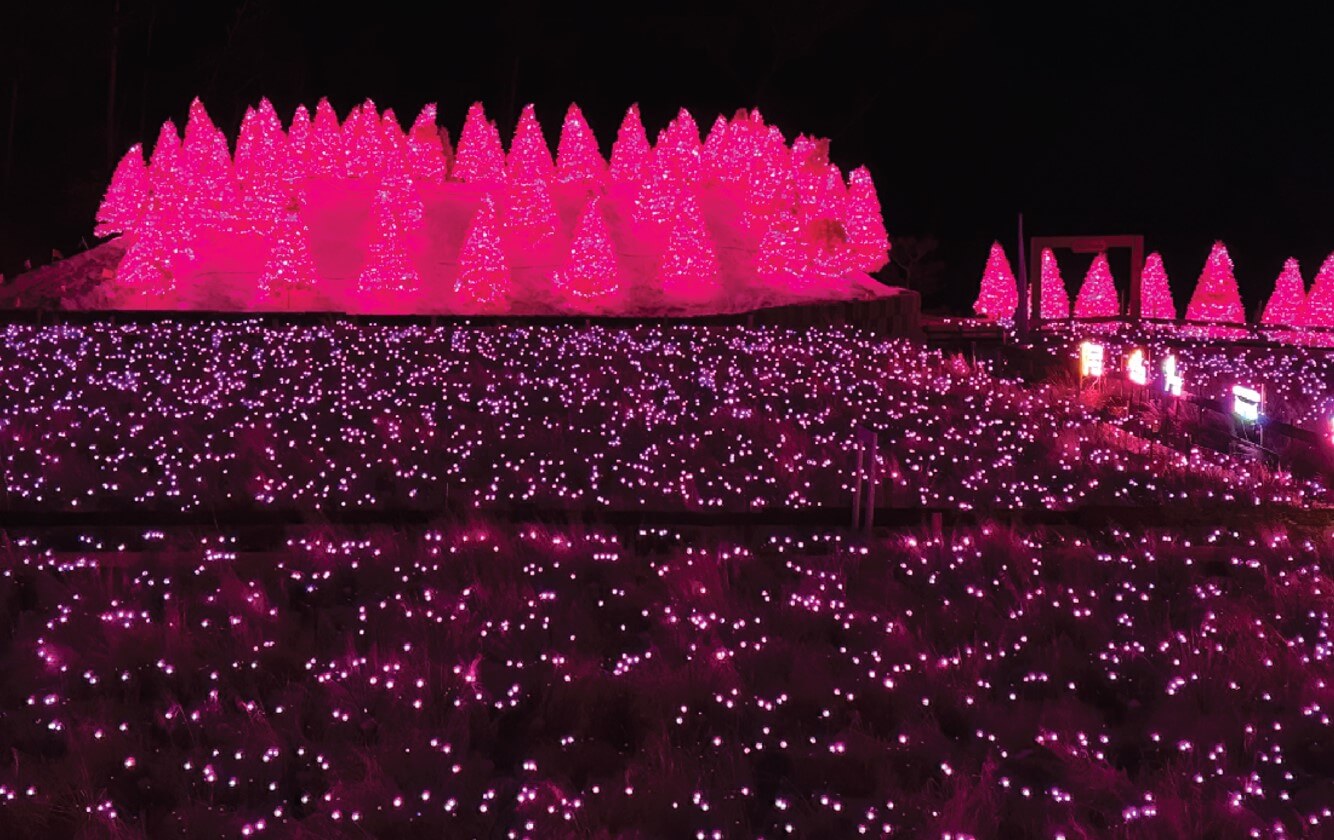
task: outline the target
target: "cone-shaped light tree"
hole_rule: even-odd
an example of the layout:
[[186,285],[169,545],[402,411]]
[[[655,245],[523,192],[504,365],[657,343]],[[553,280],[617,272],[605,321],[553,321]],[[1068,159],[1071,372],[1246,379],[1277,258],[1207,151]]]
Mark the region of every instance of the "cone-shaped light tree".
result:
[[506,202],[504,217],[504,228],[507,244],[518,250],[534,246],[545,241],[556,233],[558,221],[555,206],[545,180],[511,182],[505,190]]
[[309,154],[309,173],[314,176],[327,177],[344,177],[346,169],[346,163],[340,124],[336,113],[327,99],[323,98],[318,101],[312,129]]
[[259,282],[260,297],[266,300],[278,298],[291,292],[313,289],[316,281],[316,270],[309,248],[309,232],[294,202],[279,215],[270,238],[271,243],[269,255]]
[[527,183],[537,181],[551,182],[555,175],[555,167],[548,144],[543,134],[532,104],[528,104],[522,110],[506,161],[508,179],[512,183]]
[[769,227],[762,238],[756,256],[756,273],[765,282],[785,289],[803,289],[809,285],[812,248],[805,236],[800,222],[791,210],[785,210],[771,217]]
[[572,102],[567,111],[558,144],[556,160],[556,179],[562,183],[600,183],[607,178],[607,166],[599,151],[596,138],[577,105]]
[[1233,264],[1224,244],[1218,240],[1211,250],[1186,311],[1187,321],[1245,324],[1245,315],[1233,270]]
[[100,237],[120,233],[132,232],[137,229],[144,212],[149,193],[148,170],[143,157],[142,145],[136,143],[127,151],[118,164],[104,198],[97,212],[95,234]]
[[263,99],[258,109],[249,112],[244,119],[236,153],[236,174],[242,193],[242,219],[246,228],[267,233],[286,210],[290,197],[284,175],[289,164],[286,159],[289,147],[278,117],[269,100]]
[[1050,248],[1044,248],[1041,253],[1041,284],[1039,313],[1042,319],[1057,320],[1070,318],[1071,308],[1065,283],[1055,256]]
[[343,125],[343,137],[346,159],[347,176],[355,179],[378,179],[383,173],[383,129],[379,112],[374,102],[368,98],[359,108],[355,108]]
[[289,195],[302,192],[305,179],[308,175],[310,166],[313,126],[311,116],[304,105],[299,105],[295,111],[287,133],[287,150],[282,178]]
[[1169,279],[1159,252],[1153,252],[1148,255],[1141,273],[1141,317],[1148,319],[1176,320],[1177,313],[1171,292]]
[[503,304],[510,297],[511,277],[503,246],[498,215],[492,196],[488,193],[483,195],[480,207],[470,224],[459,258],[459,271],[454,284],[455,294],[470,302],[490,307]]
[[450,176],[459,181],[482,184],[502,183],[505,179],[505,155],[497,128],[494,123],[487,119],[481,102],[475,102],[468,110],[464,126],[460,135],[453,166]]
[[239,209],[239,196],[234,169],[226,138],[210,119],[202,102],[196,97],[191,106],[182,148],[183,162],[181,173],[184,180],[187,224],[204,227],[225,228],[237,220]]
[[158,196],[150,197],[144,220],[131,245],[116,269],[116,282],[118,286],[153,298],[161,298],[176,290],[175,263],[183,254],[177,231],[179,210],[163,203]]
[[666,248],[658,269],[657,278],[665,297],[674,301],[697,301],[710,299],[719,292],[719,264],[712,239],[706,227],[693,190],[686,189],[677,203],[676,214]]
[[1105,252],[1101,252],[1094,259],[1087,273],[1076,298],[1074,306],[1074,317],[1082,319],[1093,318],[1115,317],[1120,314],[1120,307],[1114,282]]
[[562,267],[553,277],[555,286],[564,296],[580,301],[594,301],[605,300],[619,291],[620,277],[609,229],[601,213],[598,196],[594,196],[587,203],[577,224],[568,257]]
[[845,218],[844,223],[854,268],[869,273],[880,269],[888,263],[890,246],[884,223],[878,195],[869,171],[864,167],[858,167],[849,174],[849,188],[845,206]]
[[378,190],[373,203],[375,231],[368,249],[368,258],[358,278],[357,293],[373,299],[387,295],[408,294],[416,291],[419,285],[418,273],[412,265],[404,246],[403,235],[393,194],[386,190]]
[[612,147],[610,170],[611,179],[616,182],[638,184],[646,177],[651,151],[640,116],[637,104],[630,106],[618,130],[617,137]]
[[415,121],[408,136],[407,144],[412,178],[420,183],[438,185],[444,183],[448,170],[448,160],[442,137],[436,124],[437,112],[435,102],[424,106]]
[[1014,318],[1018,304],[1018,294],[1016,281],[1005,253],[999,242],[993,242],[983,274],[979,295],[973,306],[975,313],[996,320],[1010,320]]
[[1326,258],[1316,275],[1305,301],[1300,318],[1301,327],[1334,329],[1334,252]]
[[181,187],[181,142],[179,134],[174,123],[169,119],[162,124],[149,161],[149,184],[152,192],[161,195],[165,193],[176,194]]
[[1281,271],[1276,280],[1274,290],[1267,302],[1261,318],[1261,323],[1267,326],[1286,327],[1301,327],[1301,319],[1306,300],[1306,291],[1299,264],[1295,258],[1289,258],[1285,262]]

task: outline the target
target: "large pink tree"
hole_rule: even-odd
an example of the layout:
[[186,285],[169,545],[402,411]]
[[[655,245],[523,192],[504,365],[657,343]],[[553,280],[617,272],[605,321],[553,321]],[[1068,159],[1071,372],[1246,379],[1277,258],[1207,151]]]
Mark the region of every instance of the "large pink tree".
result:
[[1262,314],[1261,323],[1266,326],[1289,327],[1300,326],[1304,308],[1306,304],[1306,291],[1299,264],[1295,258],[1289,258],[1285,262],[1281,271],[1276,280],[1274,290],[1267,302]]
[[975,313],[996,320],[1010,320],[1014,318],[1018,304],[1018,294],[1016,281],[1003,248],[999,242],[993,242],[983,274],[978,297],[973,307]]
[[1186,311],[1187,321],[1245,324],[1245,313],[1240,297],[1231,259],[1224,244],[1220,240],[1213,245]]

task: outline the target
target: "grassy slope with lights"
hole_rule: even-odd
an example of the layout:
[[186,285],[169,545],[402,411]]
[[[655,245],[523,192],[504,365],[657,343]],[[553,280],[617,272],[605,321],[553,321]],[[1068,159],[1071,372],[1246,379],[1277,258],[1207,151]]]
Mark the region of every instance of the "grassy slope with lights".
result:
[[[455,511],[440,525],[51,529],[7,531],[0,562],[0,818],[8,836],[789,836],[1269,836],[1320,836],[1330,800],[1330,598],[1334,545],[1329,528],[1280,524],[1298,509],[1317,518],[1329,492],[1317,481],[1275,473],[1206,451],[1187,457],[1151,449],[1059,386],[1026,386],[915,346],[837,329],[427,327],[165,324],[6,327],[0,426],[6,516],[92,511],[105,517],[288,510],[316,519],[355,508],[392,521],[404,511]],[[848,504],[849,442],[858,421],[880,426],[888,505],[980,512],[984,525],[856,538],[821,528],[684,529],[516,524],[503,515],[517,505],[564,512],[787,511]],[[1055,529],[985,524],[987,510],[1078,510],[1093,505],[1123,507],[1121,526]],[[1326,403],[1329,384],[1305,365],[1240,359],[1232,372],[1296,371],[1283,391],[1307,413]],[[1213,516],[1227,525],[1133,526],[1136,509],[1167,522]]]

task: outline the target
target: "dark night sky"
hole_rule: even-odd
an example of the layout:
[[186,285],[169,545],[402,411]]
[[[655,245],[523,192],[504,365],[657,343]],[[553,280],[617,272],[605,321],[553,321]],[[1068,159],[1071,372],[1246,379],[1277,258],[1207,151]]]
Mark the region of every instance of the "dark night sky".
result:
[[[1285,256],[1298,256],[1308,278],[1334,244],[1334,71],[1329,70],[1324,23],[1267,8],[1175,10],[1161,4],[1078,4],[1055,18],[1000,7],[1014,5],[752,0],[695,16],[681,10],[620,19],[571,12],[576,3],[365,3],[354,17],[327,3],[256,0],[209,3],[120,0],[120,60],[114,140],[116,157],[136,139],[150,143],[164,117],[183,119],[192,95],[201,94],[217,122],[233,135],[245,106],[267,94],[283,113],[328,94],[340,111],[368,95],[409,122],[424,101],[439,101],[442,120],[456,137],[468,103],[481,98],[506,133],[523,102],[534,101],[553,145],[567,101],[579,101],[607,152],[624,107],[639,100],[651,135],[683,104],[706,129],[714,114],[756,104],[790,136],[799,131],[831,137],[833,158],[846,169],[865,162],[876,176],[890,234],[935,234],[946,264],[944,304],[963,309],[971,303],[990,239],[1001,237],[1014,258],[1015,214],[1024,210],[1029,234],[1143,232],[1150,248],[1162,249],[1180,303],[1185,301],[1214,238],[1228,241],[1249,309],[1267,294]],[[109,170],[106,159],[107,70],[116,0],[42,0],[0,12],[0,270],[12,274],[26,256],[42,262],[53,246],[70,252],[89,231]],[[1086,256],[1063,263],[1072,290],[1086,265]],[[477,8],[504,10],[481,18]]]

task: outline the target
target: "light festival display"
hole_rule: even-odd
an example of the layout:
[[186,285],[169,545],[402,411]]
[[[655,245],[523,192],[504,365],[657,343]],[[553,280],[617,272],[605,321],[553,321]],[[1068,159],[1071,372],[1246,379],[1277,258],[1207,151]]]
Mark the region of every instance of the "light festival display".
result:
[[[607,160],[577,104],[567,109],[554,156],[534,106],[524,106],[507,151],[480,102],[468,109],[455,153],[432,105],[423,107],[409,128],[368,98],[341,121],[327,100],[296,111],[287,130],[268,99],[246,112],[233,157],[225,137],[196,98],[182,140],[170,121],[163,126],[147,164],[133,147],[118,166],[98,214],[98,232],[123,235],[133,255],[95,305],[158,309],[313,309],[381,313],[504,311],[532,314],[665,314],[664,307],[692,312],[733,311],[810,300],[867,299],[890,294],[866,275],[886,265],[889,245],[875,184],[864,166],[847,176],[828,159],[828,143],[808,140],[798,161],[778,130],[753,110],[715,119],[708,156],[693,116],[682,108],[650,145],[636,106],[627,112]],[[590,296],[556,282],[591,190],[598,192],[600,216],[613,252],[615,296]],[[509,293],[491,300],[459,294],[463,237],[487,197],[498,210],[499,236],[510,276]],[[292,207],[298,208],[306,229],[307,293],[296,297],[266,293],[270,259]],[[765,238],[776,225],[786,233],[758,259]],[[722,237],[735,257],[718,259],[713,241]],[[478,270],[476,247],[472,248],[468,269]],[[589,308],[594,297],[611,309]],[[788,254],[791,265],[773,265]]]
[[1063,278],[1054,254],[1050,248],[1044,248],[1041,253],[1040,315],[1041,319],[1056,320],[1070,318],[1070,302]]
[[1105,253],[1098,253],[1092,262],[1077,296],[1074,306],[1074,318],[1114,318],[1120,314],[1120,307],[1118,297]]

